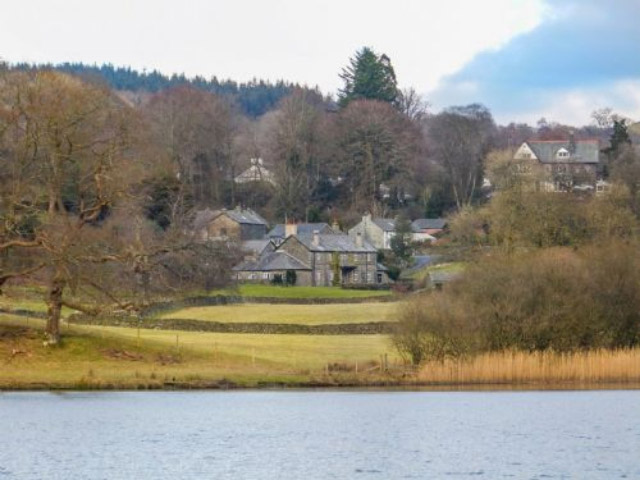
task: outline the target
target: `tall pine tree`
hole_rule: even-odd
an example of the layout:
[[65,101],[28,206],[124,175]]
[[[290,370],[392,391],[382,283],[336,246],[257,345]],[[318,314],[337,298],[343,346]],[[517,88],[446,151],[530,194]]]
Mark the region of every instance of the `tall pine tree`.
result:
[[339,93],[339,104],[343,107],[353,100],[364,99],[371,99],[394,103],[398,96],[397,80],[389,58],[385,54],[377,55],[370,47],[364,47],[351,58],[348,66],[344,68],[340,76],[345,84]]

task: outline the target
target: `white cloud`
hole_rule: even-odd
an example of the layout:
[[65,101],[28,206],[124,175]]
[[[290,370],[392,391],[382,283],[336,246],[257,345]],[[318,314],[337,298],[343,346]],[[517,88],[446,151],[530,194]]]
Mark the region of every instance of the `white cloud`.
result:
[[70,0],[63,1],[25,0],[3,4],[3,26],[0,30],[0,56],[9,61],[52,62],[75,61],[116,64],[163,71],[246,80],[256,77],[291,80],[319,86],[326,91],[335,91],[340,85],[339,72],[356,49],[368,45],[390,56],[402,86],[414,86],[421,91],[431,90],[443,76],[457,71],[480,51],[499,48],[519,33],[533,29],[542,21],[545,11],[543,0],[449,0],[445,2],[410,0],[391,2],[384,0],[315,0],[302,2],[298,0],[239,0],[233,1],[120,0],[102,1]]
[[531,106],[527,112],[505,112],[495,117],[499,123],[518,122],[526,122],[534,125],[537,120],[543,117],[548,120],[573,125],[585,125],[591,123],[591,114],[594,110],[609,107],[619,114],[637,121],[640,120],[640,79],[626,79],[601,86],[589,88],[578,88],[561,91],[545,92],[538,92],[536,100],[537,106]]

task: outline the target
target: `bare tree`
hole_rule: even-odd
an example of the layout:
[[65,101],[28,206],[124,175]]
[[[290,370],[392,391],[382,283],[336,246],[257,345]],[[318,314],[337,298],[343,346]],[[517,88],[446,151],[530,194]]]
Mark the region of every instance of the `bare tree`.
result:
[[387,103],[369,100],[352,101],[341,113],[336,124],[338,151],[336,170],[349,189],[351,206],[360,209],[368,209],[374,212],[378,209],[381,198],[380,185],[385,182],[394,182],[401,187],[409,177],[408,166],[419,153],[419,131],[411,121]]
[[458,211],[471,203],[482,180],[483,166],[483,160],[490,148],[495,129],[495,125],[490,112],[483,106],[475,104],[462,107],[452,107],[433,117],[429,120],[428,131],[432,155],[447,171]]
[[181,86],[155,95],[144,108],[143,112],[150,125],[153,142],[161,147],[164,154],[172,163],[183,188],[182,197],[191,196],[197,205],[221,205],[224,201],[224,186],[230,175],[234,159],[233,150],[234,137],[237,130],[237,116],[229,103],[211,94],[191,87]]
[[297,90],[281,102],[279,109],[273,115],[268,130],[268,155],[274,164],[277,184],[276,200],[278,213],[289,218],[300,220],[307,217],[307,210],[312,193],[318,180],[323,146],[320,130],[322,111],[322,99],[305,90]]
[[417,93],[415,89],[413,87],[401,90],[396,101],[398,106],[398,109],[410,119],[416,122],[421,122],[427,117],[428,113],[429,103],[423,99],[423,97]]

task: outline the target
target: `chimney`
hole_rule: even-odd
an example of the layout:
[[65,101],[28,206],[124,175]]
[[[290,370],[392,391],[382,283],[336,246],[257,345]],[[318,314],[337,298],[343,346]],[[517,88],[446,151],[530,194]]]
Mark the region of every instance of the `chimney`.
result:
[[356,246],[360,248],[363,247],[363,241],[362,234],[361,232],[357,232],[356,235],[356,241],[355,239]]
[[575,134],[573,130],[570,131],[569,140],[569,149],[568,149],[571,156],[574,156],[576,152],[577,147],[576,145]]
[[288,238],[289,236],[296,235],[297,233],[297,224],[293,223],[286,223],[285,226],[285,238]]
[[370,212],[366,212],[363,216],[362,220],[364,225],[366,225],[369,223],[370,223],[372,217]]
[[318,247],[320,244],[320,237],[319,232],[318,230],[314,230],[313,233],[313,238],[312,243],[314,247]]
[[332,230],[336,233],[341,233],[341,230],[339,225],[337,221],[338,220],[334,220],[331,226]]

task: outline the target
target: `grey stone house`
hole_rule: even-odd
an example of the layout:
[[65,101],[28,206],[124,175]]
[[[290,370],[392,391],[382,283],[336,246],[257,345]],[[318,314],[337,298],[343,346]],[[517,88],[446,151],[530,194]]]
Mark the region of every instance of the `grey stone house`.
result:
[[340,275],[336,282],[341,285],[372,285],[388,283],[388,276],[385,268],[377,263],[377,253],[375,248],[364,240],[360,235],[355,240],[345,234],[323,234],[316,231],[310,235],[291,234],[275,250],[254,261],[244,262],[233,269],[235,277],[238,281],[269,282],[276,274],[285,275],[287,270],[295,270],[297,278],[297,284],[307,286],[333,286],[335,275]]
[[391,239],[395,234],[395,220],[386,218],[372,217],[370,213],[366,213],[360,222],[352,228],[348,230],[349,237],[355,240],[359,234],[364,240],[378,250],[382,249],[387,250],[391,248]]
[[600,173],[600,148],[598,140],[575,140],[571,138],[567,140],[558,140],[548,141],[532,140],[524,142],[514,154],[514,159],[522,162],[518,169],[524,174],[530,173],[534,166],[541,167],[545,177],[539,186],[546,191],[562,192],[571,191],[595,191]]

